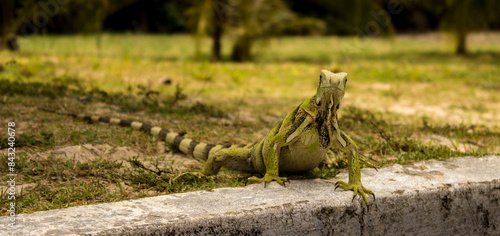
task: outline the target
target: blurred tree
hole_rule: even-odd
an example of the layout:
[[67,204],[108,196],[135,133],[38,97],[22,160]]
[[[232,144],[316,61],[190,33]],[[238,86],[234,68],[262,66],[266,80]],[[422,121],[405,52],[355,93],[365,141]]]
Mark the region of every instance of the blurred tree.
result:
[[272,35],[277,34],[276,30],[283,27],[279,26],[293,20],[295,16],[289,9],[287,5],[281,0],[270,0],[266,1],[262,0],[256,0],[252,1],[241,1],[239,5],[235,7],[235,11],[233,12],[236,23],[233,27],[233,32],[237,35],[232,49],[231,60],[241,62],[252,60],[252,46],[256,39],[262,38],[266,38]]
[[[190,28],[194,31],[195,41],[195,58],[198,59],[200,58],[201,50],[201,42],[204,36],[206,36],[209,31],[212,30],[213,25],[209,23],[215,22],[212,20],[215,16],[213,9],[213,2],[218,0],[194,0],[190,2],[190,7],[186,10],[185,14],[188,19],[187,23],[189,28]],[[214,39],[214,43],[218,39],[220,44],[220,38]],[[220,53],[215,52],[211,53],[220,55]]]
[[213,62],[221,60],[221,55],[222,41],[221,43],[223,33],[224,25],[227,21],[228,17],[227,11],[229,11],[227,1],[219,0],[215,0],[213,3],[212,22],[213,27],[212,38],[213,42],[212,43],[212,49],[210,59]]
[[450,30],[456,34],[456,54],[463,55],[467,53],[466,46],[466,38],[468,33],[479,30],[486,30],[489,28],[489,24],[499,20],[500,5],[500,1],[494,0],[447,0],[447,9],[445,10],[445,14],[440,25],[446,30]]
[[466,42],[467,36],[470,32],[482,30],[487,30],[495,23],[500,21],[500,1],[494,0],[432,0],[434,1],[427,0],[413,3],[425,6],[430,11],[434,12],[441,19],[440,26],[443,30],[452,32],[455,36],[456,40],[456,46],[455,50],[458,55],[463,55],[467,53],[467,44]]
[[[390,35],[394,34],[394,28],[391,22],[391,14],[383,10],[388,3],[388,0],[311,0],[307,1],[297,0],[285,0],[293,11],[300,15],[324,20],[326,23],[326,34],[347,35],[369,36]],[[378,25],[373,25],[374,22]]]
[[102,29],[104,21],[109,15],[124,7],[140,0],[72,0],[65,4],[61,4],[58,11],[52,18],[48,27],[52,28],[52,32],[57,32],[66,33],[70,32],[75,33],[91,33],[100,32]]
[[19,50],[19,47],[15,33],[17,29],[16,25],[20,25],[16,21],[16,3],[12,0],[7,0],[3,1],[0,1],[0,10],[1,16],[0,18],[2,22],[0,25],[0,49],[7,48],[8,50],[15,51]]
[[215,61],[220,60],[221,40],[224,30],[233,34],[235,39],[233,45],[231,59],[239,62],[252,60],[252,46],[256,39],[264,39],[277,34],[290,30],[290,26],[294,26],[298,29],[312,25],[318,26],[319,30],[314,32],[321,31],[324,26],[323,22],[312,18],[308,18],[300,23],[292,25],[300,20],[290,11],[285,3],[281,0],[271,0],[265,1],[261,0],[251,1],[211,0],[193,0],[189,9],[185,12],[188,19],[188,26],[193,30],[195,37],[195,56],[199,59],[202,38],[208,34],[212,34],[212,42],[211,61]]
[[109,31],[132,31],[144,33],[156,32],[157,33],[170,33],[174,32],[185,31],[184,18],[182,13],[185,9],[186,2],[179,0],[143,0],[139,1],[135,1],[109,14],[105,19],[103,29]]
[[139,0],[81,0],[63,1],[49,0],[45,1],[33,0],[1,0],[0,5],[2,15],[0,18],[2,21],[0,27],[0,48],[6,46],[12,50],[17,50],[19,46],[16,39],[16,34],[27,36],[45,31],[48,27],[53,32],[69,33],[74,32],[100,32],[105,18],[110,14],[126,5]]

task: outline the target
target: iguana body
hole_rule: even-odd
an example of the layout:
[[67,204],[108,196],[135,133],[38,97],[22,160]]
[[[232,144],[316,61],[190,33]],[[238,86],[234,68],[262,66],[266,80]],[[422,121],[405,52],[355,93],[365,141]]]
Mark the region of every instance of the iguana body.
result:
[[337,186],[345,190],[353,190],[355,196],[359,192],[368,205],[366,193],[374,195],[371,191],[361,185],[360,166],[355,144],[346,134],[339,129],[337,121],[337,113],[344,95],[347,78],[347,73],[333,73],[322,69],[316,94],[302,103],[282,121],[270,131],[266,137],[254,144],[225,146],[219,145],[213,145],[192,140],[177,133],[161,128],[142,123],[104,117],[70,114],[71,116],[93,121],[125,126],[144,131],[172,144],[182,152],[198,159],[206,161],[201,174],[206,175],[216,175],[221,167],[246,172],[265,174],[263,178],[250,177],[249,181],[267,183],[274,180],[283,185],[287,181],[286,177],[280,177],[278,172],[302,172],[312,170],[325,160],[326,152],[333,146],[341,147],[349,152],[349,183],[338,181]]

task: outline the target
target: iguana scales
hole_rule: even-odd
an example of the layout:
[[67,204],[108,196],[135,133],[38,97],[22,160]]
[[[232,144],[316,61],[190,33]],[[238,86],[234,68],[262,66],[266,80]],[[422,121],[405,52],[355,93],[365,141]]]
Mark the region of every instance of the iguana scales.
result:
[[356,145],[339,127],[337,114],[344,96],[347,80],[347,73],[334,73],[322,69],[317,90],[315,95],[306,100],[285,117],[283,121],[276,125],[265,138],[255,143],[246,145],[214,145],[195,141],[175,132],[143,123],[105,117],[76,114],[66,114],[74,117],[96,122],[108,123],[145,131],[172,144],[182,152],[193,157],[206,161],[200,174],[205,176],[216,175],[222,167],[238,171],[264,174],[263,178],[251,177],[247,180],[251,182],[268,182],[275,181],[282,185],[287,181],[287,177],[280,177],[278,172],[302,172],[312,170],[325,160],[327,151],[333,146],[337,146],[348,152],[349,156],[348,162],[349,182],[337,181],[336,186],[345,190],[352,190],[355,196],[359,193],[367,205],[369,204],[366,194],[370,194],[374,196],[373,192],[362,186],[359,159]]

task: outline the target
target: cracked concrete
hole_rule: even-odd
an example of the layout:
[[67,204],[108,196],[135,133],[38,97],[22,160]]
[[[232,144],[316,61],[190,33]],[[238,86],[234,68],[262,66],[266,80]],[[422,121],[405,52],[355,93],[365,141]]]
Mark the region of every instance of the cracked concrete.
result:
[[[375,192],[377,199],[368,211],[358,198],[351,202],[352,193],[334,189],[335,180],[292,180],[286,189],[273,182],[266,188],[259,184],[238,188],[223,188],[210,191],[203,191],[154,197],[136,200],[77,207],[18,215],[17,220],[17,229],[11,229],[7,226],[8,218],[0,216],[0,234],[8,233],[14,235],[188,235],[196,234],[207,235],[232,235],[236,234],[255,235],[305,235],[402,235],[500,235],[500,155],[478,158],[456,158],[443,161],[427,161],[405,166],[395,165],[382,168],[378,172],[372,169],[363,169],[363,184]],[[339,178],[347,181],[347,173],[341,173]]]

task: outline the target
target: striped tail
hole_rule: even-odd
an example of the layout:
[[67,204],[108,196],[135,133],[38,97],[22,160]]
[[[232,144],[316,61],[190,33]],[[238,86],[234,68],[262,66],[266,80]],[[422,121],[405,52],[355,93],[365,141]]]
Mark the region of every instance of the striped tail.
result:
[[78,118],[92,122],[98,122],[122,126],[123,127],[128,127],[148,133],[162,140],[172,144],[183,153],[192,156],[197,159],[205,161],[216,152],[222,149],[239,147],[242,148],[252,148],[254,144],[230,145],[216,145],[199,142],[186,138],[181,134],[164,129],[160,127],[147,124],[141,122],[137,122],[107,117],[93,116],[82,114],[63,113],[42,108],[38,108],[39,110],[52,113]]

